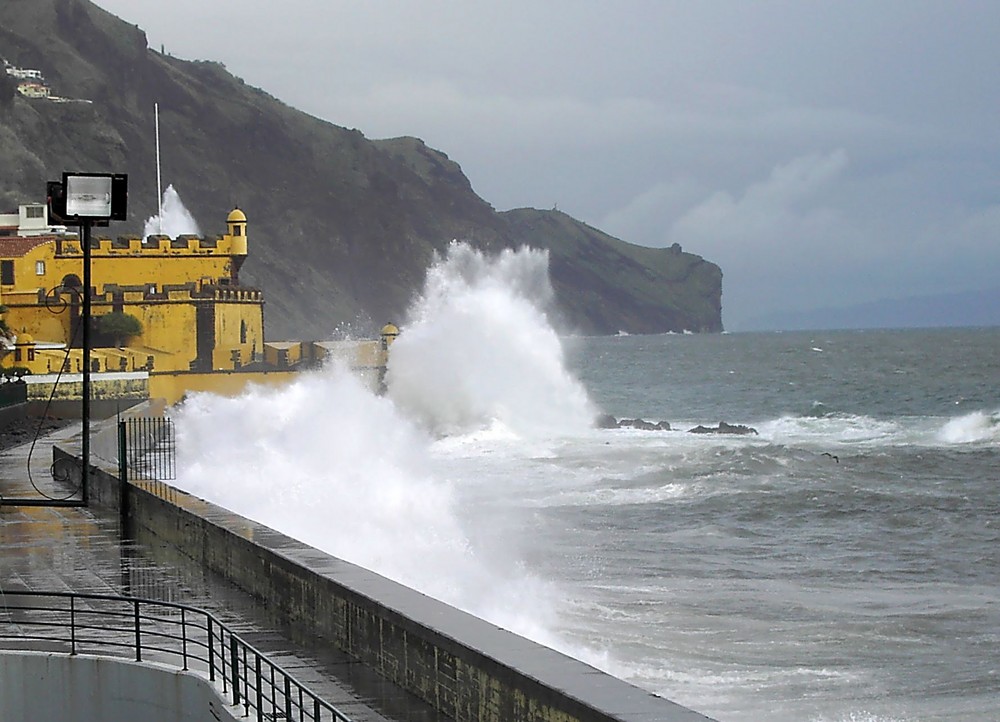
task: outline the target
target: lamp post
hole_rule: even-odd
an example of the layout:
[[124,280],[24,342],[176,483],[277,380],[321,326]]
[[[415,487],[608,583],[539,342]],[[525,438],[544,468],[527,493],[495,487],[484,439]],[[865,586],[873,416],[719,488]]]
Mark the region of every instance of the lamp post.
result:
[[50,215],[57,221],[80,227],[83,258],[82,352],[83,356],[82,381],[82,442],[81,455],[82,466],[81,479],[83,504],[88,504],[90,464],[91,368],[91,230],[94,225],[107,225],[110,220],[125,220],[127,215],[127,174],[71,173],[64,172],[62,182],[49,182],[48,195]]

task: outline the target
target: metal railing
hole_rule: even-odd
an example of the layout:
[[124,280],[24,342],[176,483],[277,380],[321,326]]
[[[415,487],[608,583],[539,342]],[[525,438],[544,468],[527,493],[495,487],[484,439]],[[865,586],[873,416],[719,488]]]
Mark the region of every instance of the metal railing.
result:
[[124,461],[123,467],[129,480],[143,479],[172,480],[176,478],[176,454],[173,421],[166,417],[134,417],[119,422],[119,459]]
[[321,699],[210,613],[187,605],[125,596],[53,592],[4,592],[0,596],[0,649],[40,649],[71,654],[88,654],[164,664],[201,673],[222,689],[222,695],[235,706],[242,706],[245,716],[259,720],[286,720],[300,722],[350,722],[349,718]]

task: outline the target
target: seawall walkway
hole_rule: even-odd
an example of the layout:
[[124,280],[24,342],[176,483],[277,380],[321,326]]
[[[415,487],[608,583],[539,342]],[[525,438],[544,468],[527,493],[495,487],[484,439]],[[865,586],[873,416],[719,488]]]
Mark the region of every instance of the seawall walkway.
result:
[[[169,554],[120,537],[118,519],[86,508],[11,506],[0,506],[0,606],[5,605],[5,591],[52,591],[126,595],[187,604],[213,613],[307,686],[357,722],[442,722],[445,718],[424,703],[364,667],[325,646],[308,649],[269,626],[267,610],[248,595],[208,572],[169,558]],[[74,489],[51,480],[52,445],[72,446],[81,429],[79,422],[40,439],[31,456],[31,475],[38,489],[32,487],[27,474],[30,442],[0,452],[0,496],[7,498],[43,498],[38,490],[50,496],[65,497]]]
[[[0,585],[19,585],[23,589],[110,592],[185,603],[214,613],[244,637],[344,713],[357,720],[583,722],[699,722],[709,718],[357,566],[158,481],[120,482],[116,462],[94,468],[90,486],[90,509],[0,507],[0,540],[6,551]],[[46,437],[47,451],[31,463],[36,484],[46,477],[41,458],[78,459],[79,438],[69,429]],[[24,468],[24,446],[0,455],[0,494],[22,496],[28,493],[20,473],[2,470]],[[104,450],[106,460],[118,454]]]

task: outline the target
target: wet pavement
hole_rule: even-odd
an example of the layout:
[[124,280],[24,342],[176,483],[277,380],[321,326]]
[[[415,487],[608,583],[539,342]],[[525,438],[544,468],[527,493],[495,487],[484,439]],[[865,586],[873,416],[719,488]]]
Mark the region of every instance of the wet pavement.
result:
[[45,504],[47,499],[71,500],[80,498],[80,490],[65,482],[54,481],[51,474],[52,445],[79,448],[80,423],[72,424],[39,439],[0,451],[0,497],[8,503],[0,507],[0,606],[7,606],[5,591],[69,592],[124,595],[185,604],[209,611],[252,645],[266,654],[295,678],[356,722],[443,722],[445,718],[409,694],[331,648],[301,640],[289,641],[290,635],[269,625],[266,606],[218,577],[166,549],[151,549],[121,537],[118,516],[81,507],[9,505],[11,499],[30,499]]

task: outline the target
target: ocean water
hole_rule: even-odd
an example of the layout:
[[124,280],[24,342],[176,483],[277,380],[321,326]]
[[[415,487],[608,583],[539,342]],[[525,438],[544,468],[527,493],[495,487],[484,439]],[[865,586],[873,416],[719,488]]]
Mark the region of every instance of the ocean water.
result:
[[[459,243],[432,267],[391,354],[388,394],[378,397],[347,370],[333,366],[307,375],[285,389],[253,389],[235,399],[195,394],[177,415],[181,487],[722,721],[755,720],[863,721],[1000,719],[1000,329],[979,329],[651,336],[577,337],[552,327],[545,312],[551,302],[545,254],[524,250],[489,259]],[[672,431],[600,430],[590,423],[598,413],[671,422]],[[694,435],[686,429],[723,421],[757,428],[752,436]]]

